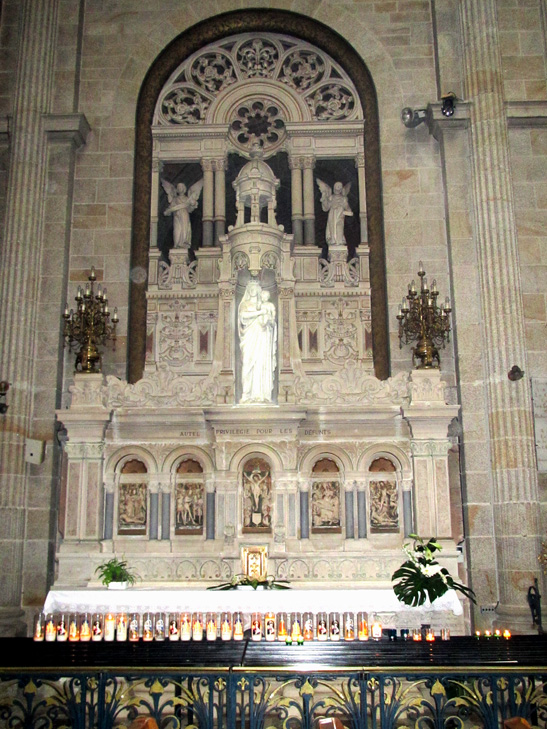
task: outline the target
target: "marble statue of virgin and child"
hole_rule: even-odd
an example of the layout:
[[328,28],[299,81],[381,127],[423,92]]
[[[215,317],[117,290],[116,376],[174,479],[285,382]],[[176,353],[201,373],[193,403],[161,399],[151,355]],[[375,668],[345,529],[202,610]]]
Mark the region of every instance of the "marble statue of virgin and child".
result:
[[240,403],[271,403],[273,399],[275,373],[277,362],[277,327],[275,306],[270,300],[270,293],[263,289],[258,281],[250,281],[247,285],[238,309],[238,329],[241,358],[241,372],[242,392]]

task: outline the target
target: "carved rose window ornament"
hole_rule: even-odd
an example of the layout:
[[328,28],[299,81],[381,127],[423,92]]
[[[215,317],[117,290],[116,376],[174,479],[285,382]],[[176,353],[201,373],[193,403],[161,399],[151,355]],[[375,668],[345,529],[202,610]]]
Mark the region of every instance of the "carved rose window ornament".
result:
[[213,111],[220,106],[222,98],[240,88],[242,98],[249,97],[249,85],[267,81],[271,92],[278,84],[281,94],[291,93],[300,109],[300,118],[283,119],[280,109],[268,102],[263,103],[264,96],[253,94],[254,98],[237,107],[230,123],[233,141],[244,148],[257,140],[273,142],[273,137],[283,134],[285,121],[315,121],[322,122],[345,121],[363,118],[359,99],[347,74],[329,56],[310,44],[278,34],[244,34],[209,45],[183,62],[171,76],[157,102],[154,125],[191,125],[217,123]]

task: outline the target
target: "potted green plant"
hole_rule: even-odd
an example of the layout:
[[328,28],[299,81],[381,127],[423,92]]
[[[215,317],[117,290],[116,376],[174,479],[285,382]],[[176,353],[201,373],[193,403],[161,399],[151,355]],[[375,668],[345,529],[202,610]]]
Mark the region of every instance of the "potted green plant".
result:
[[96,568],[95,573],[99,574],[102,584],[109,589],[125,589],[136,582],[138,575],[130,570],[126,561],[114,557]]

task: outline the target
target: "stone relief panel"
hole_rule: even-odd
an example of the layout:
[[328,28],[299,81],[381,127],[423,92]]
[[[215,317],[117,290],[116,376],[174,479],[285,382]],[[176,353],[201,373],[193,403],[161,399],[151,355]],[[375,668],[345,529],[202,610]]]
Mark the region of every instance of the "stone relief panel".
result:
[[175,488],[175,535],[202,535],[204,528],[204,492],[203,471],[201,466],[197,461],[191,459],[183,461],[178,467]]
[[243,466],[242,473],[243,515],[242,529],[243,533],[272,533],[272,512],[273,508],[271,474],[270,466],[264,458],[254,457],[247,460]]
[[145,535],[147,530],[148,490],[147,483],[143,482],[146,478],[147,472],[145,464],[135,459],[127,462],[122,466],[118,488],[118,535]]
[[399,521],[398,492],[397,483],[393,481],[381,480],[369,482],[370,506],[370,527],[372,533],[399,532]]
[[332,459],[323,458],[314,464],[312,472],[311,497],[311,531],[316,534],[327,533],[340,533],[342,524],[341,517],[341,484],[338,466]]

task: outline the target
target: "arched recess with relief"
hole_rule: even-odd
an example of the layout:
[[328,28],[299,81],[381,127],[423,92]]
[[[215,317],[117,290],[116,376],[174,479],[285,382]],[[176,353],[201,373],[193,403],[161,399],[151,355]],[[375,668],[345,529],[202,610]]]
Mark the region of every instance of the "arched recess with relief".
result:
[[[146,346],[146,281],[149,268],[149,248],[164,239],[166,221],[160,211],[160,171],[171,184],[178,184],[181,173],[187,188],[207,167],[203,163],[203,141],[226,146],[227,157],[246,161],[250,146],[259,136],[270,164],[283,170],[300,147],[316,155],[319,172],[333,184],[346,175],[353,188],[357,235],[356,244],[365,243],[370,247],[371,317],[371,338],[376,376],[384,380],[389,374],[384,244],[377,99],[373,81],[363,60],[348,43],[324,25],[304,16],[277,10],[247,10],[216,16],[182,33],[158,56],[142,84],[137,113],[129,332],[128,345],[128,378],[133,383],[142,377]],[[230,175],[226,175],[226,212],[212,208],[209,200],[203,201],[197,246],[211,244],[230,214]],[[331,133],[347,145],[346,152],[329,157],[327,151]],[[302,222],[308,227],[304,213],[282,223],[295,234]],[[191,156],[180,152],[185,138],[190,146],[200,139],[201,148]],[[209,177],[215,172],[217,161],[212,161]],[[316,140],[323,140],[323,148],[315,150]],[[342,160],[345,164],[342,173],[338,164]],[[158,144],[165,151],[157,155]]]

